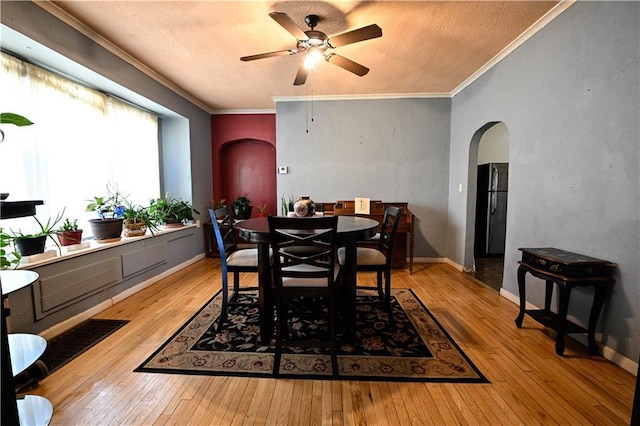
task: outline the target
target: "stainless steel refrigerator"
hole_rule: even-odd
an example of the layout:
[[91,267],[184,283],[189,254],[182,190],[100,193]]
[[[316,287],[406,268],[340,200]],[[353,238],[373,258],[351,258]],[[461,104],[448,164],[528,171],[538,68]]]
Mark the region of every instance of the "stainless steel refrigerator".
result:
[[475,255],[503,255],[505,248],[506,224],[508,185],[508,163],[490,163],[478,165],[477,190],[475,240]]

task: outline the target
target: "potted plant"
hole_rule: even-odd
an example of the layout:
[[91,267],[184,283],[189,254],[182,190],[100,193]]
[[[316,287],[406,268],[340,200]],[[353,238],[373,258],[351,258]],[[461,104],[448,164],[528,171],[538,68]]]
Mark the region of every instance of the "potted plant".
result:
[[259,203],[257,207],[258,207],[258,217],[266,217],[267,215],[267,204],[265,203]]
[[113,188],[107,185],[107,196],[94,196],[86,207],[86,211],[95,211],[99,217],[98,219],[90,219],[89,222],[92,229],[93,237],[97,242],[110,242],[119,240],[121,238],[123,219],[122,215],[125,209],[124,205],[125,201],[125,197],[120,193],[117,187]]
[[23,234],[21,230],[15,231],[11,231],[12,235],[11,237],[15,250],[23,257],[37,254],[44,253],[47,238],[50,238],[58,248],[59,252],[61,249],[57,241],[52,236],[58,232],[55,228],[62,218],[63,213],[57,215],[54,219],[49,218],[44,225],[37,217],[33,216],[40,229],[38,232],[31,234]]
[[225,199],[220,199],[222,200],[217,201],[214,199],[213,198],[210,202],[210,205],[213,210],[219,209],[225,205]]
[[288,212],[293,212],[296,210],[294,209],[295,197],[293,196],[289,196],[288,199],[287,208],[288,206]]
[[81,243],[83,230],[78,228],[78,219],[75,219],[72,221],[67,217],[56,233],[61,246],[69,246]]
[[251,205],[251,201],[248,199],[246,194],[236,198],[233,202],[231,206],[234,214],[234,218],[240,220],[245,219],[249,219],[251,216],[253,206]]
[[158,228],[157,225],[157,221],[152,214],[149,207],[145,207],[138,205],[134,205],[125,200],[124,212],[122,212],[123,222],[123,233],[125,237],[141,236],[146,234],[147,229],[154,235]]
[[186,222],[195,220],[194,219],[193,213],[200,214],[190,203],[170,195],[167,193],[165,197],[152,200],[149,209],[150,215],[157,223],[161,223],[168,227],[183,226]]

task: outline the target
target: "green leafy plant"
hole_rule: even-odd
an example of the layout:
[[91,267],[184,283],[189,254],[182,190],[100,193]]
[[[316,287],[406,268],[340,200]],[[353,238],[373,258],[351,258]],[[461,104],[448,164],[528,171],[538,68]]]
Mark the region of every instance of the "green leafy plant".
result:
[[[4,270],[9,268],[13,266],[14,270],[18,266],[20,262],[21,256],[16,250],[11,251],[7,251],[7,248],[10,247],[13,240],[12,236],[4,232],[3,228],[0,228],[0,269]],[[12,258],[8,257],[12,255]]]
[[58,232],[64,232],[77,231],[78,229],[78,219],[74,219],[72,222],[69,218],[66,218],[62,225],[58,228]]
[[[5,112],[6,113],[0,113],[0,124],[12,124],[16,126],[28,126],[34,124],[30,120],[25,117],[18,114]],[[0,142],[4,140],[4,133],[0,128]]]
[[152,200],[149,209],[151,217],[158,223],[163,223],[167,224],[174,223],[183,223],[194,220],[193,213],[200,214],[191,204],[176,197],[172,196],[167,193],[164,197]]
[[95,211],[98,215],[100,219],[121,218],[125,208],[126,198],[118,189],[117,185],[114,187],[107,184],[107,196],[94,196],[93,199],[87,200],[89,203],[86,207],[86,211]]
[[248,198],[246,194],[236,198],[231,205],[235,218],[240,219],[248,219],[250,216],[252,207],[251,202]]
[[138,205],[131,204],[128,200],[124,199],[124,209],[121,214],[121,217],[125,219],[125,226],[130,225],[139,226],[139,224],[143,224],[146,229],[149,229],[153,236],[158,229],[158,221],[152,211],[150,206],[145,207]]
[[64,208],[62,212],[57,214],[55,218],[48,218],[46,223],[43,224],[36,216],[32,216],[39,226],[40,230],[32,234],[24,234],[21,230],[15,231],[11,230],[11,238],[15,248],[16,241],[27,239],[32,239],[44,237],[50,238],[58,248],[59,252],[62,250],[58,242],[53,236],[57,234],[58,231],[56,227],[63,217],[64,213]]

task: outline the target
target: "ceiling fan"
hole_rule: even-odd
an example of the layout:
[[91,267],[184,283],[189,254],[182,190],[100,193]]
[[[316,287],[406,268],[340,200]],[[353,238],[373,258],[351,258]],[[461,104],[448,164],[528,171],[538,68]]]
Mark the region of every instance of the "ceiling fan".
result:
[[311,29],[304,32],[286,13],[273,12],[268,15],[297,39],[296,48],[241,57],[241,61],[249,61],[279,56],[284,56],[307,52],[307,56],[304,62],[300,64],[293,85],[303,85],[306,81],[309,72],[313,67],[313,63],[322,59],[362,77],[368,73],[368,68],[349,59],[329,51],[334,48],[367,40],[382,37],[382,29],[375,24],[342,33],[329,37],[323,32],[314,30],[320,20],[318,15],[307,15],[304,20]]

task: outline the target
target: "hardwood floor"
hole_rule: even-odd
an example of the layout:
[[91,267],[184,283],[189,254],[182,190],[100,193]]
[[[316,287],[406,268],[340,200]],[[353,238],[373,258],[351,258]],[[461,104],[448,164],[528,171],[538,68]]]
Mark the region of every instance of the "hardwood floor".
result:
[[[95,317],[131,320],[128,324],[88,351],[40,382],[40,386],[28,393],[46,396],[55,407],[51,425],[138,425],[183,424],[205,425],[302,424],[416,425],[485,424],[495,425],[540,424],[629,424],[636,377],[601,357],[590,356],[585,347],[569,338],[564,358],[554,354],[554,335],[527,317],[521,330],[514,325],[517,307],[489,288],[445,264],[417,264],[411,276],[404,270],[393,270],[393,286],[411,288],[488,379],[490,384],[438,384],[350,381],[314,381],[135,373],[131,372],[194,314],[220,288],[220,269],[218,259],[206,258],[151,286],[101,313]],[[242,283],[255,286],[255,273],[241,276]],[[360,274],[359,279],[373,282],[374,274]]]

